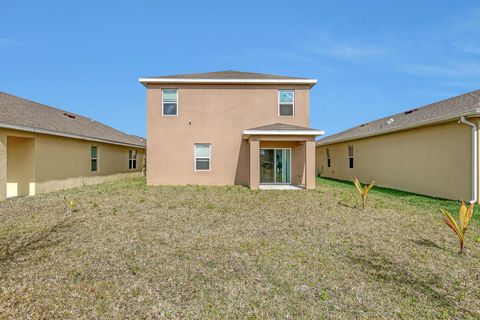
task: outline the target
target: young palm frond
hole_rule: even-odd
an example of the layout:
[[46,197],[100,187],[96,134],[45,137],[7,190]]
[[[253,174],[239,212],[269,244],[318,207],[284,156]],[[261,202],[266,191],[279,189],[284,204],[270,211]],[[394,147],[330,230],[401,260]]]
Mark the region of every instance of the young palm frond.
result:
[[370,190],[373,186],[375,182],[376,181],[373,181],[369,184],[362,186],[359,180],[355,177],[353,180],[355,186],[361,197],[362,203],[362,210],[363,210],[365,206],[366,198]]
[[75,211],[76,203],[75,204],[74,200],[71,200],[66,197],[64,197],[65,202],[67,210],[69,210],[71,212]]
[[453,216],[447,210],[440,209],[444,216],[444,221],[455,233],[459,239],[460,251],[461,254],[465,254],[464,245],[465,240],[466,236],[466,232],[468,228],[468,225],[472,217],[475,204],[473,202],[468,208],[462,200],[462,202],[458,212],[459,223],[455,220]]

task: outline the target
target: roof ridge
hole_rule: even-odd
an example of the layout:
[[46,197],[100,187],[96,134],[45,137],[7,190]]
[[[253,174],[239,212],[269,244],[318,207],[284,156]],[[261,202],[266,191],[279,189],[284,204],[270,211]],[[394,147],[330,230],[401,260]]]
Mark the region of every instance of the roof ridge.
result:
[[[480,93],[480,90],[474,90],[468,92],[451,97],[441,100],[424,105],[418,106],[393,114],[373,120],[372,120],[366,123],[369,123],[398,116],[404,115],[405,113],[406,112],[416,110],[414,111],[423,110],[427,108],[430,107],[437,105],[441,103],[445,103],[452,100],[457,99],[460,97],[466,96],[477,92]],[[358,126],[362,125],[360,124],[361,125],[356,125]],[[351,128],[352,129],[356,127]]]
[[15,95],[2,91],[0,91],[0,94],[2,94],[16,98],[24,101],[42,106],[48,108],[58,111],[66,112],[73,115],[80,117],[82,117],[89,120],[93,120],[93,119],[77,114],[72,112],[55,107],[38,102],[25,98]]
[[[104,140],[110,142],[116,142],[126,144],[131,144],[144,145],[145,138],[136,137],[97,120],[75,113],[62,109],[17,96],[6,92],[0,91],[0,121],[7,125],[17,126],[34,130],[44,130],[87,138]],[[59,115],[73,115],[77,122],[71,122],[65,123],[56,118]],[[57,121],[57,123],[48,123],[49,117],[53,121]],[[32,115],[33,110],[38,110],[36,114]],[[87,132],[90,131],[96,131],[96,135],[91,134],[95,132]],[[38,117],[34,120],[32,117]]]
[[[318,143],[333,143],[338,141],[338,137],[347,136],[342,140],[348,140],[366,136],[378,133],[379,134],[385,131],[386,127],[391,129],[398,128],[400,125],[395,126],[396,123],[414,115],[418,115],[429,111],[427,110],[446,109],[443,113],[431,115],[432,111],[428,114],[424,114],[422,118],[412,121],[403,121],[409,125],[413,125],[417,123],[421,123],[428,120],[433,122],[437,119],[441,119],[449,115],[453,116],[456,114],[453,109],[467,109],[472,110],[479,106],[480,106],[480,90],[477,89],[445,99],[410,109],[366,122],[336,133],[318,140]],[[477,101],[470,105],[462,105],[463,100],[470,97],[477,100]],[[347,134],[357,130],[362,132],[348,136]],[[376,128],[371,128],[375,125],[380,125]],[[385,123],[382,123],[386,120],[389,120]],[[390,118],[393,121],[389,122]]]
[[[230,70],[219,70],[221,71],[200,72],[164,75],[160,76],[153,76],[140,78],[143,79],[196,79],[207,79],[211,80],[216,79],[220,80],[223,79],[228,79],[232,80],[236,79],[235,75],[239,76],[238,79],[247,79],[258,80],[262,79],[267,80],[295,80],[312,80],[304,77],[298,77],[278,75],[274,74],[257,72],[248,71]],[[227,75],[232,77],[226,77]],[[224,76],[223,78],[219,76]]]

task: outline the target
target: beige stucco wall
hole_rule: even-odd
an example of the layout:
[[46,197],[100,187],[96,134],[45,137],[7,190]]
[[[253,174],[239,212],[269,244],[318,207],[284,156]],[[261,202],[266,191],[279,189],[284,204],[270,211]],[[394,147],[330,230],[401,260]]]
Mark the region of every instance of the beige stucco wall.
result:
[[[30,138],[34,146],[33,151],[35,194],[43,193],[97,183],[141,175],[145,150],[137,148],[94,142],[83,140],[11,130],[0,129],[0,182],[1,188],[7,184],[2,182],[2,176],[1,172],[5,171],[5,180],[14,179],[19,171],[25,170],[25,166],[21,165],[10,167],[6,163],[2,166],[3,161],[9,157],[9,151],[19,148],[16,144],[5,144],[6,153],[2,157],[2,141],[15,141],[15,138]],[[95,172],[90,171],[90,149],[91,145],[98,146],[99,158],[99,170]],[[137,170],[128,170],[128,150],[137,150]],[[4,198],[6,193],[0,189],[0,198]]]
[[35,195],[35,139],[31,138],[25,138],[13,136],[7,136],[7,197]]
[[7,173],[7,137],[5,133],[3,133],[0,129],[0,201],[5,199],[6,197]]
[[[471,127],[452,122],[443,124],[404,131],[363,139],[317,147],[316,152],[316,169],[322,176],[344,180],[350,180],[355,176],[365,183],[375,179],[377,185],[427,195],[455,200],[462,199],[466,201],[471,200],[471,183],[472,179],[471,160]],[[348,145],[354,145],[354,169],[348,169]],[[327,168],[326,147],[330,148],[331,168]]]
[[[149,185],[170,185],[195,184],[214,185],[249,184],[251,175],[250,168],[250,143],[242,138],[242,130],[278,122],[303,126],[309,126],[309,93],[310,89],[308,85],[288,85],[284,86],[262,85],[149,85],[147,89],[147,130],[148,168],[147,181]],[[194,143],[210,143],[212,155],[211,172],[194,172]],[[295,115],[291,117],[282,117],[278,115],[278,89],[295,89]],[[162,88],[178,88],[178,116],[162,116]]]

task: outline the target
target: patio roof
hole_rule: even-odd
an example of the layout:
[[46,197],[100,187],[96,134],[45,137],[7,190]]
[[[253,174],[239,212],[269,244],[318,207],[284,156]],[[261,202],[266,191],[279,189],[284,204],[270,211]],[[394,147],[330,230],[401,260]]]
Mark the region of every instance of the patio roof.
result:
[[262,135],[289,136],[293,135],[300,136],[316,136],[324,134],[324,131],[311,128],[288,124],[279,123],[275,123],[257,127],[243,130],[243,137],[247,138],[252,135]]

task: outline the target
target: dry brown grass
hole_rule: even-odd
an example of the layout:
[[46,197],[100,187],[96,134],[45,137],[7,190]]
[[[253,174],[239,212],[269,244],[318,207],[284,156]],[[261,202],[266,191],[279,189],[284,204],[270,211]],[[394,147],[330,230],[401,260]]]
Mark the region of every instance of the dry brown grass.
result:
[[[268,191],[252,192],[242,187],[146,187],[142,178],[0,203],[0,318],[93,318],[100,319],[123,318],[446,318],[480,318],[480,253],[478,216],[473,223],[466,244],[467,256],[458,256],[456,239],[443,223],[439,207],[456,205],[450,202],[373,189],[364,212],[355,208],[358,201],[353,185],[319,179],[316,191]],[[65,208],[64,195],[78,203],[78,211],[70,212]]]

